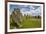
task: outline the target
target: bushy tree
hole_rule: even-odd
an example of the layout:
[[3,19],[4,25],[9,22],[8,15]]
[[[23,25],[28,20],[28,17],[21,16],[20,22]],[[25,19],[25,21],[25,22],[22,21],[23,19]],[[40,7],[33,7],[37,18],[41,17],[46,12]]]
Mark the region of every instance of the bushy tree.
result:
[[18,27],[21,27],[20,24],[22,21],[22,15],[19,8],[15,8],[12,14],[12,16],[14,23],[18,25]]

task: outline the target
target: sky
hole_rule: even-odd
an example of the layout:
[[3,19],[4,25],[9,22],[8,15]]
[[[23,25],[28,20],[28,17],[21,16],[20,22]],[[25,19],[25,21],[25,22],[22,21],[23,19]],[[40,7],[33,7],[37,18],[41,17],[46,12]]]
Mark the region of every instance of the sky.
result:
[[22,15],[26,14],[27,15],[28,14],[34,16],[42,15],[41,14],[40,10],[41,12],[41,7],[40,6],[30,5],[14,5],[10,4],[10,13],[11,15],[14,10],[14,8],[19,8],[21,13],[22,13]]

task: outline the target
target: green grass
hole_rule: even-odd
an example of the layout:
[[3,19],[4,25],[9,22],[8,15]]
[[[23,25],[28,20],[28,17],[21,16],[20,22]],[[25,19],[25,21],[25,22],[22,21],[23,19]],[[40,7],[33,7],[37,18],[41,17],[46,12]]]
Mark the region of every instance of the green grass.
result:
[[[23,21],[21,23],[22,27],[18,27],[21,28],[40,28],[41,26],[41,19],[35,18],[29,18],[23,17]],[[10,27],[12,30],[15,26],[16,28],[15,23],[14,25],[12,20],[12,25],[11,23]]]
[[23,29],[24,28],[39,28],[41,25],[40,19],[35,19],[31,18],[33,19],[27,19],[21,23]]

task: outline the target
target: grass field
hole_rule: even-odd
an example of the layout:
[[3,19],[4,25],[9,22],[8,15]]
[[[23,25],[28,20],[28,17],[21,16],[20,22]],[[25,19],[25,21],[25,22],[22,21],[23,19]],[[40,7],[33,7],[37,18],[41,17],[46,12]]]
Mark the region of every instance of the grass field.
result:
[[[40,28],[41,26],[41,19],[35,18],[29,18],[23,17],[23,21],[21,23],[22,27],[18,27],[21,28]],[[15,27],[15,23],[12,23],[10,27],[11,27],[11,29]],[[14,26],[13,27],[13,25],[14,25]],[[16,25],[16,27],[17,27],[17,26]]]
[[21,23],[23,29],[24,28],[39,28],[41,26],[41,22],[40,19],[28,19],[26,20]]

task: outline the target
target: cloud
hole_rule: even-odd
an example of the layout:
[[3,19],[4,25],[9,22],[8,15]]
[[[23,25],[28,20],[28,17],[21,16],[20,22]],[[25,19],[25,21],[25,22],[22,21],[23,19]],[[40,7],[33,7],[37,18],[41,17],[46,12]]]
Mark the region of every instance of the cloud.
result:
[[33,16],[36,16],[41,15],[41,8],[40,7],[36,9],[31,11]]
[[28,15],[26,14],[32,14],[34,16],[40,15],[41,11],[40,13],[40,6],[36,6],[28,5],[10,5],[10,13],[11,15],[14,10],[14,8],[19,8],[23,16],[24,14]]

